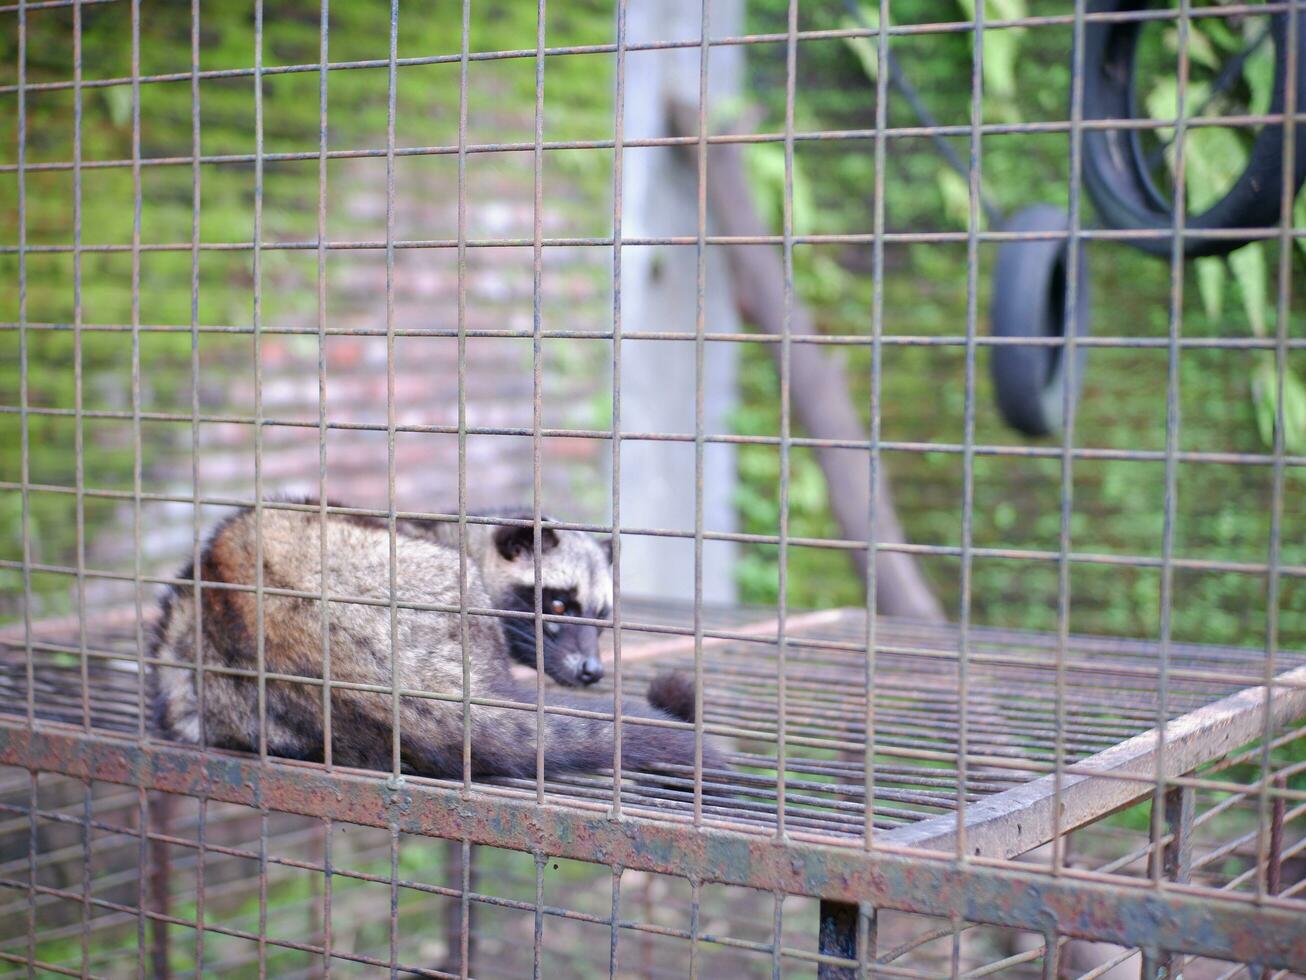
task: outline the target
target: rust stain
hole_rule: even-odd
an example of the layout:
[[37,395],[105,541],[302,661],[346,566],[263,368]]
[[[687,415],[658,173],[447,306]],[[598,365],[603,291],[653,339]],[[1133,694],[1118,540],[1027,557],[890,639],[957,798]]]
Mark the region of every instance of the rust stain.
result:
[[1215,958],[1299,970],[1306,968],[1306,936],[1301,913],[1220,896],[1152,892],[1148,888],[1075,880],[888,852],[788,841],[716,828],[707,828],[549,805],[539,806],[531,800],[482,793],[465,800],[457,790],[408,779],[397,793],[381,775],[340,771],[177,746],[114,741],[102,737],[0,724],[0,763],[30,768],[385,828],[393,823],[406,833],[469,839],[476,843],[723,883],[923,913],[1134,946],[1151,946]]

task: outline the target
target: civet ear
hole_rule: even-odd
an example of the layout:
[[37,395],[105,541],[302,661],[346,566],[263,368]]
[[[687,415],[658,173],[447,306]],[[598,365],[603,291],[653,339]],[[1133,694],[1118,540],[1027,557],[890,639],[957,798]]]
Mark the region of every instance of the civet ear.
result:
[[[532,555],[535,530],[532,526],[499,526],[493,533],[493,538],[497,551],[505,560],[513,561],[523,555]],[[550,528],[542,528],[541,533],[542,552],[548,552],[558,545],[557,532]]]

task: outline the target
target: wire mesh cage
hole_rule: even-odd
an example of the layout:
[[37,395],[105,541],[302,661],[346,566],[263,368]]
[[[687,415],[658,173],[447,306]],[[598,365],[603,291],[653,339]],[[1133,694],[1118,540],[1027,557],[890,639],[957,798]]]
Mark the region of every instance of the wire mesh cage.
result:
[[783,976],[1290,976],[1306,967],[1306,389],[1300,385],[1303,137],[1302,4],[1016,0],[950,7],[900,0],[810,10],[790,0],[545,5],[177,4],[130,0],[27,0],[3,6],[2,182],[0,496],[0,972],[50,975]]

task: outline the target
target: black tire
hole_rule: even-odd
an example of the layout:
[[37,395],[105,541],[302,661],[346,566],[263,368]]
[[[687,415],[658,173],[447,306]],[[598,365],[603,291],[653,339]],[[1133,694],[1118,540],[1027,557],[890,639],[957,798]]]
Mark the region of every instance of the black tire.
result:
[[[1086,336],[1090,331],[1090,301],[1085,249],[1081,246],[1078,253],[1075,316],[1066,316],[1068,239],[1005,241],[999,247],[994,273],[990,328],[995,337],[1051,337]],[[1075,351],[1074,370],[1068,372],[1064,347],[1044,345],[994,345],[989,363],[999,412],[1008,425],[1030,436],[1044,436],[1058,433],[1062,427],[1065,385],[1073,385],[1072,398],[1078,398],[1086,353],[1082,346]],[[1069,225],[1067,214],[1051,205],[1035,205],[1020,211],[1004,225],[1005,232],[1067,232]]]
[[[1170,230],[1173,226],[1173,206],[1158,190],[1147,172],[1138,129],[1083,131],[1083,180],[1106,227],[1127,230]],[[1280,219],[1284,139],[1283,125],[1266,123],[1256,135],[1245,170],[1224,197],[1202,213],[1185,215],[1185,229],[1197,230],[1276,227]],[[1086,25],[1083,106],[1085,119],[1121,119],[1134,117],[1135,53],[1143,22],[1094,22]],[[1287,14],[1272,14],[1270,37],[1275,49],[1275,76],[1270,113],[1282,113],[1287,72]],[[1253,239],[1184,237],[1184,255],[1191,257],[1226,254]],[[1155,0],[1089,0],[1087,11],[1110,13],[1144,10],[1156,5]],[[1306,107],[1306,71],[1300,67],[1306,51],[1306,16],[1298,16],[1297,107]],[[1294,191],[1306,180],[1306,124],[1295,125]],[[1128,240],[1133,246],[1154,255],[1169,256],[1173,246],[1171,236]]]

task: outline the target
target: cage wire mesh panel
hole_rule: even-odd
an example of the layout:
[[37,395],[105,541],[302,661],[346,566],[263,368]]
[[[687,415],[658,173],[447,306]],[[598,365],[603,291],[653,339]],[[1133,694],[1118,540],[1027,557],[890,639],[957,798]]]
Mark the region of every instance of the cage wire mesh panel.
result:
[[[802,8],[796,0],[413,6],[399,3],[166,4],[135,0],[36,0],[2,5],[0,361],[0,972],[68,976],[184,975],[677,976],[1287,976],[1306,970],[1306,398],[1302,375],[1302,5],[1027,0],[950,6],[902,0]],[[608,539],[594,605],[563,601],[549,576],[549,548]],[[400,683],[412,623],[443,623],[458,667],[436,688]],[[557,636],[594,626],[601,640],[588,700],[558,691]],[[329,573],[363,557],[328,552],[332,526],[382,541],[381,581],[341,592]],[[163,667],[192,677],[201,720],[190,741],[169,738],[156,682]],[[480,586],[487,539],[527,572],[511,608]],[[403,570],[417,527],[451,585],[433,599]],[[224,575],[212,528],[248,527],[248,579]],[[480,769],[489,717],[530,760],[509,772]],[[189,662],[166,653],[173,603],[198,593]],[[368,652],[382,683],[349,674],[350,623],[384,623]],[[412,718],[444,717],[458,751],[424,759]],[[288,581],[273,560],[289,526],[320,564]],[[504,689],[476,686],[505,637],[526,649]],[[294,616],[321,624],[286,671],[275,635]],[[555,765],[553,731],[587,732],[586,765]],[[285,751],[286,703],[306,705],[310,748]],[[680,677],[678,710],[644,704],[667,675]],[[207,738],[220,716],[253,717],[247,736]],[[631,764],[652,744],[688,747],[655,766]],[[246,656],[194,655],[216,634]],[[351,748],[382,731],[365,768]]]

